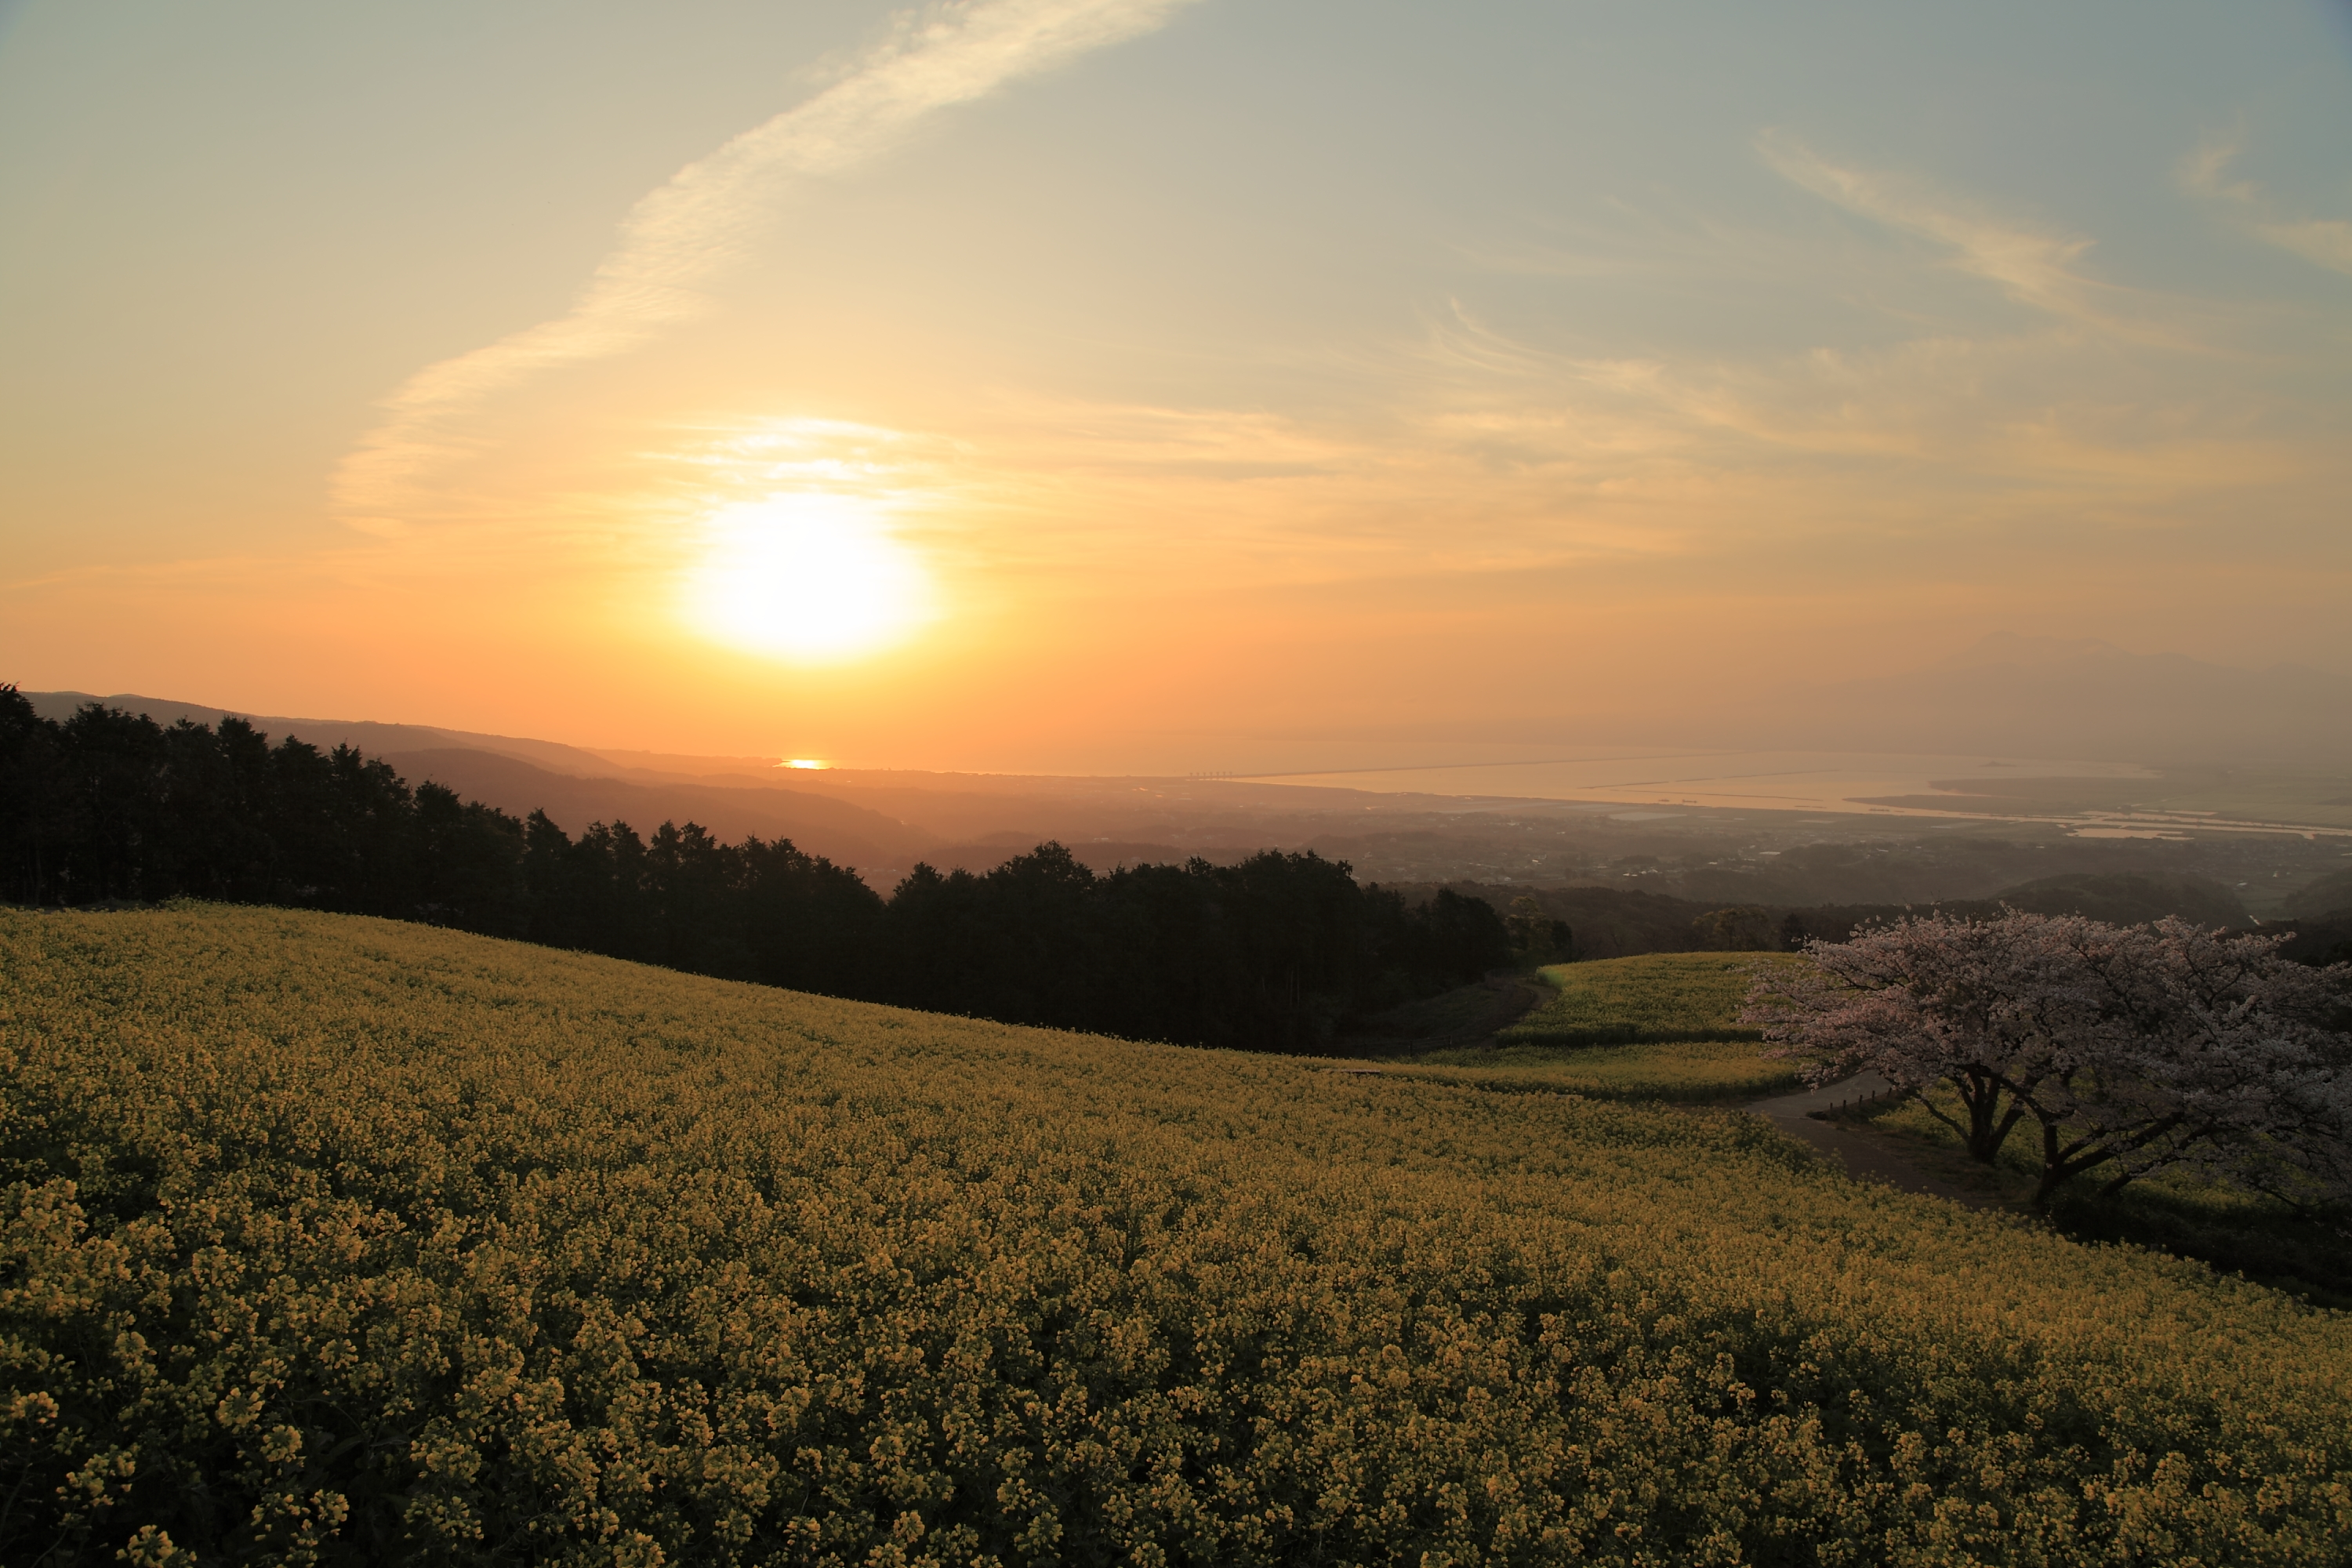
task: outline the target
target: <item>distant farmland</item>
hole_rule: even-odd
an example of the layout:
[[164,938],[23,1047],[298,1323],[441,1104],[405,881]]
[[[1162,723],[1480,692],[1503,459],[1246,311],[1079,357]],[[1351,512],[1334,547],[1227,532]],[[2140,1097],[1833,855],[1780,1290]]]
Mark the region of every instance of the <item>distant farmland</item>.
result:
[[[2340,1563],[2352,1490],[2352,1320],[2201,1268],[1852,1183],[1752,1119],[1328,1070],[1339,1064],[1155,1046],[856,1005],[361,917],[197,907],[114,915],[0,913],[0,1153],[7,1209],[0,1557],[11,1563],[317,1561],[790,1563]],[[1641,1026],[1679,1028],[1702,1011],[1659,1008]]]

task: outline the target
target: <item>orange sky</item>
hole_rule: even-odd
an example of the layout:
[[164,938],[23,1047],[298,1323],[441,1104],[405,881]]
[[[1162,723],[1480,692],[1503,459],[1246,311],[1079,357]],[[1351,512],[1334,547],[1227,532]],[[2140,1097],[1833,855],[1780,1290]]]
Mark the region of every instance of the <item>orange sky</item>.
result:
[[1466,5],[1443,25],[1411,5],[1254,7],[1207,0],[985,0],[917,22],[871,5],[521,8],[500,20],[433,4],[363,19],[250,3],[213,20],[27,3],[0,26],[0,441],[9,563],[0,585],[0,679],[678,751],[817,754],[871,763],[1005,768],[1218,767],[1302,733],[1423,741],[1688,727],[1791,682],[1921,665],[2000,628],[2352,673],[2344,496],[2352,493],[2352,196],[2347,27],[2328,7],[1925,11]]

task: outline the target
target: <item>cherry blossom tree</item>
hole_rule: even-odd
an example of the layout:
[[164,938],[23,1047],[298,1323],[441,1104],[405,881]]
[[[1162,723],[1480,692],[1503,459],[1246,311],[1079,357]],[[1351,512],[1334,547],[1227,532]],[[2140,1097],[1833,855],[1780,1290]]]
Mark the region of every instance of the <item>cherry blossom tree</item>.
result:
[[[1874,1069],[1954,1129],[1972,1157],[1990,1163],[2021,1122],[2039,1132],[2042,1172],[2035,1202],[2043,1206],[2067,1181],[2098,1171],[2107,1194],[2166,1166],[2195,1163],[2301,1204],[2352,1194],[2352,1038],[2343,1028],[2352,991],[2352,965],[2316,970],[2279,958],[2280,937],[2225,935],[2175,920],[2123,929],[2079,917],[2011,913],[1986,921],[1936,915],[1864,931],[1844,943],[1809,942],[1810,965],[1759,977],[1744,1015],[1787,1055],[1807,1058],[1814,1082]],[[1948,1101],[1928,1092],[1941,1084],[1953,1091]]]

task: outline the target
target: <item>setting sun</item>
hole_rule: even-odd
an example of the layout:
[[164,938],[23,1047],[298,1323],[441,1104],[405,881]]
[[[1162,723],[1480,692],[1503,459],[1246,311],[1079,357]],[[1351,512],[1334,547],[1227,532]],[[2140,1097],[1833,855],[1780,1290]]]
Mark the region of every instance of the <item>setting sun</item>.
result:
[[929,585],[912,552],[896,539],[870,504],[851,497],[798,492],[724,508],[710,518],[705,552],[689,581],[685,614],[698,633],[731,647],[801,662],[832,662],[868,654],[899,642],[930,616]]

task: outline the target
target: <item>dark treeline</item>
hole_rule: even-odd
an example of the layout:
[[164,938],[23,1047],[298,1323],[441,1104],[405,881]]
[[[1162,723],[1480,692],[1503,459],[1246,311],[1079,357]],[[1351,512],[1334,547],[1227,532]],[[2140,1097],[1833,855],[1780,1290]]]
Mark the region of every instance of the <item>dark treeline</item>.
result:
[[[2010,912],[2080,915],[2125,927],[2176,915],[2200,926],[2287,935],[2282,952],[2291,960],[2316,965],[2352,959],[2352,878],[2340,885],[2322,882],[2309,895],[2317,910],[2284,920],[2252,921],[2223,886],[2202,878],[2125,873],[2072,873],[2029,881],[1981,899],[1952,899],[1915,904],[1721,905],[1644,890],[1585,885],[1532,889],[1457,882],[1454,891],[1508,904],[1517,947],[1532,948],[1518,928],[1547,918],[1574,935],[1560,956],[1589,960],[1696,951],[1801,951],[1810,941],[1845,942],[1858,931],[1935,911],[1984,921]],[[1401,889],[1410,898],[1431,890],[1425,886]]]
[[948,1012],[1149,1038],[1282,1051],[1318,1047],[1342,1018],[1460,984],[1509,960],[1511,937],[1489,903],[1441,889],[1422,902],[1354,881],[1346,864],[1269,850],[1235,866],[1150,865],[1097,876],[1052,843],[982,875],[918,868],[886,901],[849,870],[781,841],[721,844],[698,826],[665,824],[647,840],[622,823],[593,825],[574,838],[540,811],[522,821],[428,782],[411,787],[380,760],[266,736],[238,719],[171,726],[90,703],[60,724],[41,719],[14,687],[0,687],[0,897],[20,904],[83,905],[181,898],[279,904],[414,920],[733,978]]

